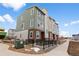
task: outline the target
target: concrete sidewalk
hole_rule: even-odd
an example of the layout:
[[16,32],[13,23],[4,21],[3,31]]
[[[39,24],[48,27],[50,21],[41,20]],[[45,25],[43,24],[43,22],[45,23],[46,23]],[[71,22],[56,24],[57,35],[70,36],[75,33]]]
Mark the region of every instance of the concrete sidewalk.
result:
[[59,46],[55,48],[49,52],[43,55],[54,56],[69,56],[67,52],[68,44],[69,44],[69,40],[66,40],[68,41],[60,45],[57,45]]

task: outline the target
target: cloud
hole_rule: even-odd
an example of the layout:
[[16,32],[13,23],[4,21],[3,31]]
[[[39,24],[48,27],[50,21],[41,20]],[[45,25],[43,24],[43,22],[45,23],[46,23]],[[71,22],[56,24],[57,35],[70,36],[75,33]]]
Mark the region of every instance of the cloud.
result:
[[68,26],[70,24],[64,24],[64,26]]
[[7,8],[11,8],[15,11],[19,10],[21,8],[27,4],[24,3],[3,3],[2,5]]
[[13,23],[14,21],[12,17],[8,14],[4,14],[6,15],[0,16],[0,22],[6,22],[6,21],[10,23]]
[[5,20],[6,21],[10,23],[14,22],[14,21],[10,15],[9,14],[5,14],[3,17]]
[[64,26],[69,26],[77,24],[79,24],[79,20],[74,20],[76,21],[72,21],[68,23],[64,24]]
[[0,22],[5,22],[4,18],[1,16],[0,17]]
[[60,36],[69,37],[70,36],[68,31],[60,31]]
[[[3,25],[4,28],[7,29],[5,30],[7,32],[7,30],[11,28],[11,29],[14,29],[16,27],[16,21],[13,20],[13,18],[9,14],[5,14],[6,15],[0,16],[0,22],[2,22],[1,25]],[[3,24],[5,24],[3,25]],[[5,26],[4,26],[5,25]]]
[[75,24],[79,24],[79,20],[75,21],[73,21],[70,23],[71,25]]

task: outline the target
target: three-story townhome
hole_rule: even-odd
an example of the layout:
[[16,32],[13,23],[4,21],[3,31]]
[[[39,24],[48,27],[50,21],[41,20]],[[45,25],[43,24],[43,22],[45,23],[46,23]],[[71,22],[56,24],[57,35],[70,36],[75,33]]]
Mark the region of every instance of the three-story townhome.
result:
[[48,16],[48,13],[46,9],[41,9],[36,6],[33,6],[33,7],[26,9],[22,14],[17,17],[17,20],[16,31],[15,35],[17,39],[26,40],[39,40],[37,39],[44,40],[53,40],[58,39],[59,31],[58,25],[55,20]]

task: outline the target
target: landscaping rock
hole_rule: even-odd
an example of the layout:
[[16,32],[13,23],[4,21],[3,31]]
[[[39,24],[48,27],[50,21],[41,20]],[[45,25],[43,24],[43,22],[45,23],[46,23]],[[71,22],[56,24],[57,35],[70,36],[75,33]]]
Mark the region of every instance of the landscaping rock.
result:
[[34,48],[30,48],[36,52],[39,52],[40,50],[40,49],[36,47],[32,47]]

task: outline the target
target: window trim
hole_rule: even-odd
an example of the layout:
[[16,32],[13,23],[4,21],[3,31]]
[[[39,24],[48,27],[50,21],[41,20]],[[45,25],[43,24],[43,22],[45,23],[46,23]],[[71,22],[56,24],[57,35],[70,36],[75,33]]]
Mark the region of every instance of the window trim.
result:
[[34,13],[34,8],[32,8],[31,11],[31,15],[35,14]]
[[22,22],[21,27],[24,31],[24,23],[23,24]]

